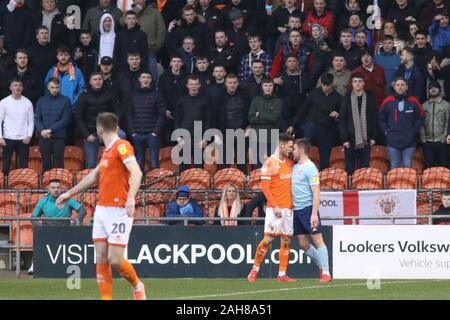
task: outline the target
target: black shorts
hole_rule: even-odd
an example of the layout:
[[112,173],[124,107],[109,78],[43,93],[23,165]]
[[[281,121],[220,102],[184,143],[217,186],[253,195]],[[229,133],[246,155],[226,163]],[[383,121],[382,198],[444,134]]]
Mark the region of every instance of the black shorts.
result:
[[299,210],[294,210],[293,224],[294,226],[294,235],[313,234],[322,233],[322,227],[319,213],[318,212],[319,224],[316,228],[312,229],[310,220],[312,212],[312,205],[307,207]]

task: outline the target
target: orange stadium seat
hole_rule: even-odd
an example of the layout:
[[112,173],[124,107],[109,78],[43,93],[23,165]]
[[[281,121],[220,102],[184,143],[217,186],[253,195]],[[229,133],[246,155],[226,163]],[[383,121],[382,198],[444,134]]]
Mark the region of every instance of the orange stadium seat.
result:
[[[161,205],[148,205],[148,203],[145,207],[145,216],[150,218],[155,218],[162,217],[164,212],[164,205],[160,204]],[[162,223],[158,220],[149,220],[149,224],[160,224]]]
[[[17,197],[16,193],[9,193],[1,192],[0,195],[0,216],[16,216],[18,212],[19,214],[27,212],[26,211],[26,202],[24,201],[19,201],[19,205],[17,208]],[[19,211],[16,210],[19,209]]]
[[330,161],[329,166],[332,168],[338,168],[346,170],[345,169],[345,148],[342,146],[336,146],[332,148],[330,156]]
[[309,157],[311,159],[318,169],[320,168],[320,155],[318,147],[312,146],[311,147]]
[[21,169],[17,169],[10,171],[8,178],[8,189],[38,189],[39,175],[35,170],[27,168],[23,168]]
[[247,189],[256,190],[260,190],[261,188],[261,171],[260,169],[256,169],[252,171],[251,171],[249,175],[249,180],[247,185]]
[[84,152],[81,148],[73,146],[66,146],[64,152],[64,168],[71,171],[79,171],[83,170],[84,166]]
[[[31,221],[27,220],[22,220],[24,221],[20,221],[20,243],[18,243],[22,246],[32,246],[33,244],[33,226]],[[17,223],[18,222],[14,221],[12,230],[11,239],[13,245],[16,245],[17,243],[16,239],[17,235]],[[31,217],[31,214],[21,214],[20,217],[23,218],[27,218]],[[31,251],[34,249],[30,248],[23,248],[19,250],[22,251]],[[15,251],[15,249],[12,250]]]
[[348,188],[348,176],[344,169],[338,168],[328,168],[320,171],[320,188],[324,190],[340,190]]
[[85,207],[87,212],[83,220],[83,224],[88,224],[93,216],[97,202],[98,198],[98,193],[96,192],[84,192],[82,195],[82,202],[81,199],[81,194],[77,194],[74,198],[79,202]]
[[[154,169],[148,172],[145,176],[145,188],[151,190],[159,189],[166,190],[176,189],[176,175],[172,171],[162,168],[158,169]],[[172,193],[160,192],[154,193],[148,193],[145,199],[152,203],[159,203],[167,201],[172,197]]]
[[[182,172],[180,175],[179,185],[187,185],[191,190],[202,189],[209,189],[212,187],[210,182],[211,178],[210,174],[206,170],[198,168],[192,168]],[[204,192],[199,193],[194,191],[192,194],[193,198],[197,200],[202,200],[206,197]]]
[[389,171],[387,177],[387,188],[392,189],[417,189],[417,179],[418,178],[416,170],[412,168],[396,168]]
[[422,177],[422,189],[450,189],[450,169],[443,167],[432,167],[424,170]]
[[376,168],[360,168],[353,173],[352,177],[352,181],[351,188],[354,189],[363,190],[374,189],[378,190],[383,188],[383,176],[380,170]]
[[376,146],[371,146],[370,157],[370,167],[379,169],[383,175],[386,175],[389,170],[390,166],[390,164],[387,149],[385,146],[375,145]]
[[232,184],[236,185],[239,189],[243,189],[244,187],[244,177],[245,179],[244,173],[239,170],[235,168],[224,168],[226,169],[219,170],[214,176],[214,189],[223,189],[226,184]]
[[[86,176],[95,169],[93,168],[87,168],[89,169],[85,169],[80,171],[76,174],[75,180],[76,179],[75,183],[78,183]],[[97,186],[97,184],[96,184],[91,187],[93,188]]]
[[163,168],[167,169],[177,174],[179,170],[179,166],[173,163],[171,157],[171,152],[172,148],[173,147],[169,146],[160,149],[159,157],[160,167]]
[[422,148],[418,147],[420,148],[416,148],[415,152],[413,156],[412,164],[412,168],[415,169],[418,175],[421,175],[423,171],[425,166],[424,161],[423,151]]
[[40,174],[42,173],[42,161],[40,152],[38,146],[32,146],[28,148],[30,149],[29,150],[28,167],[32,169],[33,169]]
[[55,168],[45,172],[42,177],[42,187],[46,189],[50,182],[50,181],[55,179],[59,180],[63,189],[70,189],[73,185],[73,176],[71,172],[69,170],[60,168]]

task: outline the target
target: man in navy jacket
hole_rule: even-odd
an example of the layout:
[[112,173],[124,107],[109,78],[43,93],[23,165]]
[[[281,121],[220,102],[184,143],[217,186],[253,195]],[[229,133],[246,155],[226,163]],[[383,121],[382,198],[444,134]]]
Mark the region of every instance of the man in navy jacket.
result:
[[[56,78],[52,78],[49,82],[47,87],[49,93],[40,98],[37,103],[35,115],[35,125],[40,137],[39,142],[39,148],[42,158],[42,163],[44,172],[53,168],[64,168],[64,152],[66,136],[66,130],[71,118],[71,104],[70,99],[60,94],[60,81]],[[53,165],[52,162],[52,154],[53,156]]]
[[390,161],[391,169],[402,166],[411,168],[413,156],[416,148],[416,137],[419,132],[422,125],[424,116],[421,105],[415,96],[407,96],[408,88],[406,79],[399,77],[394,81],[394,95],[386,97],[380,109],[378,116],[380,130],[386,137],[388,154]]

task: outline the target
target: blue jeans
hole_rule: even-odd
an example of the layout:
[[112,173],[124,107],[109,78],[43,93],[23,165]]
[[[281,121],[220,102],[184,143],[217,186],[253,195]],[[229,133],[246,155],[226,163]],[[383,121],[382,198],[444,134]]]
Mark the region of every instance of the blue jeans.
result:
[[[84,141],[84,148],[85,154],[86,168],[95,168],[97,164],[97,159],[99,146],[100,144],[99,139],[97,133],[91,134],[97,138],[92,142],[88,142],[85,138]],[[125,139],[126,137],[126,133],[120,129],[119,130],[118,134],[121,139]]]
[[159,168],[159,158],[160,144],[159,137],[156,137],[151,134],[137,134],[133,136],[133,143],[135,151],[136,159],[143,173],[145,172],[144,169],[145,162],[146,148],[148,148],[150,153],[150,161],[152,169]]
[[337,133],[334,126],[328,128],[322,127],[312,122],[306,122],[304,129],[304,137],[310,141],[311,145],[319,147],[320,161],[320,170],[328,168],[330,158],[331,150],[335,144]]
[[415,152],[416,146],[403,149],[397,149],[387,145],[387,149],[390,162],[390,168],[392,169],[397,168],[401,166],[411,168],[412,164],[412,160]]

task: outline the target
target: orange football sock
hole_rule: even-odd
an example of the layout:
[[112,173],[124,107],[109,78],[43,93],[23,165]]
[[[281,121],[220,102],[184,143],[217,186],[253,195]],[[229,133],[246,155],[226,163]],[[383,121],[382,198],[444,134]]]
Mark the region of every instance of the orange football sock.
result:
[[112,272],[111,265],[108,263],[102,264],[98,263],[96,266],[97,281],[100,293],[101,299],[104,300],[112,300]]
[[279,257],[280,262],[279,263],[279,275],[282,276],[286,274],[287,266],[288,268],[290,249],[290,244],[281,244],[280,248]]
[[268,250],[269,246],[263,239],[259,244],[256,251],[254,262],[254,270],[255,268],[258,272],[259,270],[260,264],[261,264]]
[[134,268],[130,262],[126,260],[122,260],[124,261],[118,266],[117,270],[123,278],[125,278],[134,288],[139,282],[139,278],[138,278]]

